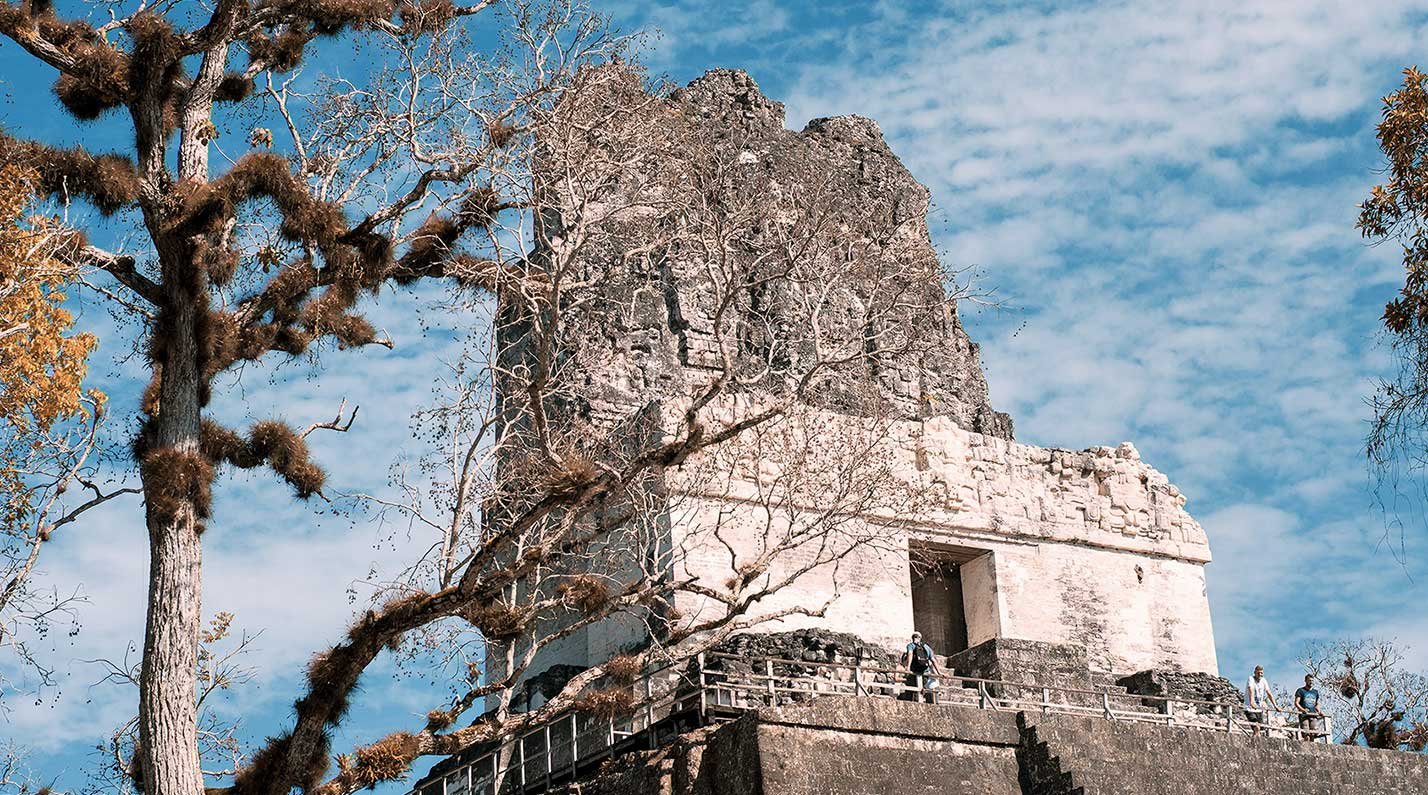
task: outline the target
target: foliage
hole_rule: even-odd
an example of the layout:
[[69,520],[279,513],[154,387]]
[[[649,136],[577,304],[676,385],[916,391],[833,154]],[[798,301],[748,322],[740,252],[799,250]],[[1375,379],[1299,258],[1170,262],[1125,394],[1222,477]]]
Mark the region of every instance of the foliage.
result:
[[[59,256],[74,240],[55,220],[33,215],[35,174],[12,163],[0,166],[0,647],[14,652],[43,685],[51,674],[35,657],[24,635],[44,633],[55,620],[71,616],[72,598],[36,589],[31,577],[41,549],[55,531],[87,508],[66,503],[63,495],[77,482],[86,485],[105,399],[103,393],[83,388],[88,358],[98,341],[93,334],[73,332],[74,318],[65,306],[68,289],[85,275],[81,268]],[[11,687],[0,680],[0,706]]]
[[98,340],[90,333],[70,334],[75,319],[65,307],[66,289],[79,274],[77,268],[52,256],[57,237],[63,234],[45,219],[30,220],[25,217],[32,205],[31,176],[14,165],[0,166],[0,425],[0,492],[10,497],[5,514],[12,518],[29,507],[15,502],[26,493],[20,486],[25,455],[57,424],[83,414],[87,409],[82,385],[88,357]]
[[1404,668],[1407,649],[1393,641],[1366,638],[1314,644],[1307,649],[1301,659],[1307,671],[1315,676],[1321,699],[1320,709],[1332,719],[1335,733],[1346,744],[1364,744],[1370,747],[1422,751],[1428,746],[1428,676]]
[[1375,244],[1393,241],[1400,245],[1405,278],[1397,296],[1386,304],[1381,320],[1391,343],[1398,370],[1393,377],[1380,382],[1371,402],[1374,412],[1366,450],[1379,480],[1379,495],[1391,521],[1402,529],[1402,514],[1421,509],[1421,489],[1404,487],[1414,480],[1420,481],[1428,464],[1428,441],[1423,433],[1428,429],[1428,76],[1413,66],[1405,70],[1400,88],[1383,98],[1382,118],[1377,128],[1377,139],[1386,159],[1387,181],[1373,188],[1370,195],[1359,207],[1358,230]]
[[74,267],[50,256],[58,231],[50,229],[53,223],[42,218],[29,223],[24,215],[33,200],[26,173],[14,165],[0,166],[0,418],[19,432],[47,430],[57,422],[81,413],[81,385],[88,357],[97,339],[87,332],[66,337],[75,320],[63,306],[66,296],[63,290],[78,274]]

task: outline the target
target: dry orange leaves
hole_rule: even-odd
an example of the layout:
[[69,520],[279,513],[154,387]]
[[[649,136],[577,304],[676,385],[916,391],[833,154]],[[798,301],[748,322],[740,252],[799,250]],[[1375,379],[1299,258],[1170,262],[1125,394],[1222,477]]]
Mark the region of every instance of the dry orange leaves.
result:
[[33,197],[24,172],[15,166],[0,166],[0,428],[0,440],[8,436],[11,442],[48,431],[54,424],[84,413],[82,382],[96,338],[88,333],[70,334],[74,318],[64,307],[64,289],[76,275],[75,270],[51,256],[58,229],[47,229],[47,221],[25,219]]

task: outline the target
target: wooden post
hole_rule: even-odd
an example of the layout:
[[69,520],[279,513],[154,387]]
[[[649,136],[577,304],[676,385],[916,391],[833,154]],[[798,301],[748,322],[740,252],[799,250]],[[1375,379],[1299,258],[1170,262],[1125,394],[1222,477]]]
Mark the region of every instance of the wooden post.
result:
[[551,784],[552,763],[551,728],[550,723],[546,723],[543,729],[544,742],[545,772],[545,785],[547,792],[550,788]]
[[525,738],[519,735],[516,740],[518,755],[518,783],[521,792],[524,792],[526,783],[525,766]]
[[575,778],[578,772],[579,753],[578,736],[578,719],[576,713],[572,712],[570,716],[571,748],[571,765],[572,781]]
[[657,746],[654,728],[654,709],[652,699],[652,686],[650,676],[644,677],[644,690],[646,721],[646,730],[650,750],[654,750]]
[[1042,694],[1042,710],[1044,714],[1049,712],[1050,706],[1050,691],[1048,687],[1041,688]]
[[777,695],[775,690],[774,677],[774,669],[772,659],[766,659],[765,663],[767,679],[767,687],[769,695],[769,706],[777,706]]
[[697,656],[697,663],[698,669],[700,705],[699,706],[701,725],[707,722],[707,713],[708,709],[707,696],[707,685],[705,669],[705,653],[701,651]]
[[979,700],[979,707],[982,709],[988,709],[990,706],[990,701],[989,694],[987,690],[985,682],[978,682]]

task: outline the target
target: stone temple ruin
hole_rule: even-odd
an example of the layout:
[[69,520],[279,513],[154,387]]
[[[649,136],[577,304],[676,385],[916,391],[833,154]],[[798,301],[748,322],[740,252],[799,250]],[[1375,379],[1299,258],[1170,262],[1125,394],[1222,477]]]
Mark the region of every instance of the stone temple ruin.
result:
[[[873,644],[898,649],[917,628],[941,654],[958,655],[996,641],[1013,639],[1074,647],[1094,672],[1125,674],[1148,669],[1218,673],[1203,568],[1211,557],[1204,531],[1184,509],[1186,499],[1164,475],[1144,463],[1131,444],[1078,451],[1039,448],[1014,442],[1010,417],[992,408],[977,349],[953,312],[925,349],[896,361],[878,378],[879,390],[894,410],[881,446],[893,462],[891,477],[923,497],[914,517],[891,505],[902,539],[857,553],[840,571],[841,592],[821,619],[787,619],[771,630],[810,625],[856,635]],[[785,129],[782,105],[761,95],[751,79],[741,72],[713,71],[672,97],[741,148],[737,158],[787,184],[813,177],[832,181],[831,195],[858,206],[892,206],[905,217],[897,257],[936,260],[924,221],[930,196],[889,150],[875,122],[857,117],[813,120],[800,134]],[[591,325],[601,331],[581,343],[583,354],[598,362],[578,388],[596,415],[621,417],[686,390],[712,368],[705,294],[698,274],[602,269]],[[717,482],[691,484],[672,519],[671,533],[717,520],[738,526],[746,500],[727,481],[759,474],[738,473]],[[592,628],[549,659],[549,664],[585,667],[604,661],[634,640],[614,627]],[[728,556],[698,546],[683,557],[692,574],[716,583],[730,576]],[[825,599],[831,584],[815,572],[778,596],[781,602],[806,603]],[[935,271],[925,289],[942,292]],[[681,613],[697,611],[698,605],[680,604]]]
[[[739,657],[890,662],[917,629],[959,676],[1061,689],[1088,697],[1089,715],[968,707],[967,699],[936,706],[877,699],[821,699],[755,709],[723,728],[644,727],[658,753],[634,754],[616,769],[581,765],[582,725],[572,718],[564,758],[546,730],[544,781],[524,767],[506,777],[501,791],[736,793],[1007,792],[1219,792],[1248,784],[1273,792],[1428,792],[1428,769],[1414,757],[1282,740],[1267,741],[1135,721],[1116,722],[1110,698],[1167,697],[1217,702],[1237,699],[1234,685],[1219,677],[1203,568],[1212,560],[1205,532],[1185,508],[1187,498],[1128,443],[1077,450],[1039,448],[1014,441],[1011,418],[992,407],[975,344],[951,309],[928,334],[931,343],[883,357],[874,376],[884,413],[875,447],[885,491],[916,499],[871,501],[851,521],[891,530],[884,542],[860,547],[835,567],[818,567],[760,606],[772,615],[792,605],[827,604],[820,616],[790,614],[725,647]],[[694,119],[730,159],[788,190],[829,190],[850,206],[890,212],[897,233],[871,243],[875,255],[936,264],[925,221],[930,196],[887,147],[875,122],[854,116],[812,120],[800,133],[787,130],[782,105],[763,96],[747,74],[723,70],[708,73],[665,101],[685,119]],[[585,370],[577,389],[584,414],[609,421],[652,410],[710,377],[717,356],[709,328],[713,311],[701,276],[672,266],[641,269],[609,254],[623,244],[616,238],[592,258],[588,336],[581,354],[600,364]],[[678,574],[720,583],[735,573],[726,545],[757,547],[771,520],[757,499],[777,452],[741,450],[716,479],[672,476],[661,486],[671,495],[666,544],[682,550]],[[648,641],[648,623],[608,621],[583,629],[543,652],[528,686],[530,707],[570,675]],[[470,753],[438,765],[417,787],[425,795],[482,791],[481,766]],[[833,438],[869,427],[859,410],[835,394],[813,409],[809,438]],[[1148,763],[1156,746],[1180,750],[1175,777]],[[1300,763],[1331,770],[1338,778],[1326,784],[1295,780]],[[941,275],[932,267],[912,290],[943,295]],[[699,598],[681,593],[675,606],[686,617],[705,609]],[[721,528],[718,544],[694,532],[712,525]],[[1144,701],[1148,711],[1173,717],[1173,707]],[[980,707],[1006,692],[982,687]]]

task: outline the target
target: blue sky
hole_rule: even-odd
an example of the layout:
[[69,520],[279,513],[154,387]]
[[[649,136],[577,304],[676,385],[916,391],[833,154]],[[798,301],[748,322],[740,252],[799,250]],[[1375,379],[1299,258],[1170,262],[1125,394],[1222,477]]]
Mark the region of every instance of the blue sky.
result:
[[[1366,247],[1353,228],[1357,204],[1376,180],[1378,98],[1395,87],[1402,67],[1420,61],[1426,16],[1422,3],[1241,0],[1234,2],[777,2],[773,0],[620,0],[603,5],[625,28],[658,27],[647,54],[654,71],[682,83],[713,67],[744,67],[771,97],[787,102],[790,128],[818,116],[854,113],[877,119],[896,152],[934,194],[933,239],[952,265],[976,265],[1005,307],[964,313],[972,337],[981,343],[995,406],[1013,414],[1021,442],[1075,448],[1130,440],[1186,493],[1213,546],[1209,586],[1222,672],[1236,680],[1261,661],[1279,682],[1294,679],[1294,655],[1310,639],[1369,633],[1400,638],[1418,670],[1428,669],[1424,525],[1411,525],[1405,548],[1396,549],[1374,504],[1362,448],[1372,382],[1392,367],[1375,322],[1400,279],[1393,247]],[[234,610],[242,627],[263,632],[252,658],[256,680],[232,699],[255,738],[276,729],[296,691],[296,673],[317,645],[336,636],[363,595],[362,579],[401,560],[407,540],[401,529],[312,515],[263,478],[236,477],[219,488],[215,527],[206,536],[206,612]],[[45,561],[50,582],[88,593],[80,634],[50,644],[64,684],[33,702],[19,698],[0,732],[31,744],[37,767],[73,786],[95,743],[132,708],[132,693],[97,682],[96,658],[118,659],[141,632],[145,545],[136,505],[129,502],[59,539]],[[316,440],[333,482],[351,490],[380,488],[396,453],[412,451],[406,417],[429,396],[438,357],[454,353],[462,330],[460,317],[420,326],[414,314],[429,296],[392,292],[372,307],[376,320],[399,342],[395,351],[353,354],[250,371],[219,400],[218,410],[234,420],[276,412],[300,424],[330,417],[341,397],[364,407],[353,434]],[[0,45],[4,124],[17,132],[102,143],[114,126],[78,129],[46,108],[47,75],[8,44]],[[417,722],[442,682],[386,667],[370,676],[339,744],[370,740],[381,724]],[[124,375],[122,334],[113,334],[94,371],[101,385],[132,405],[136,381]],[[100,305],[82,305],[87,321],[108,323]]]

